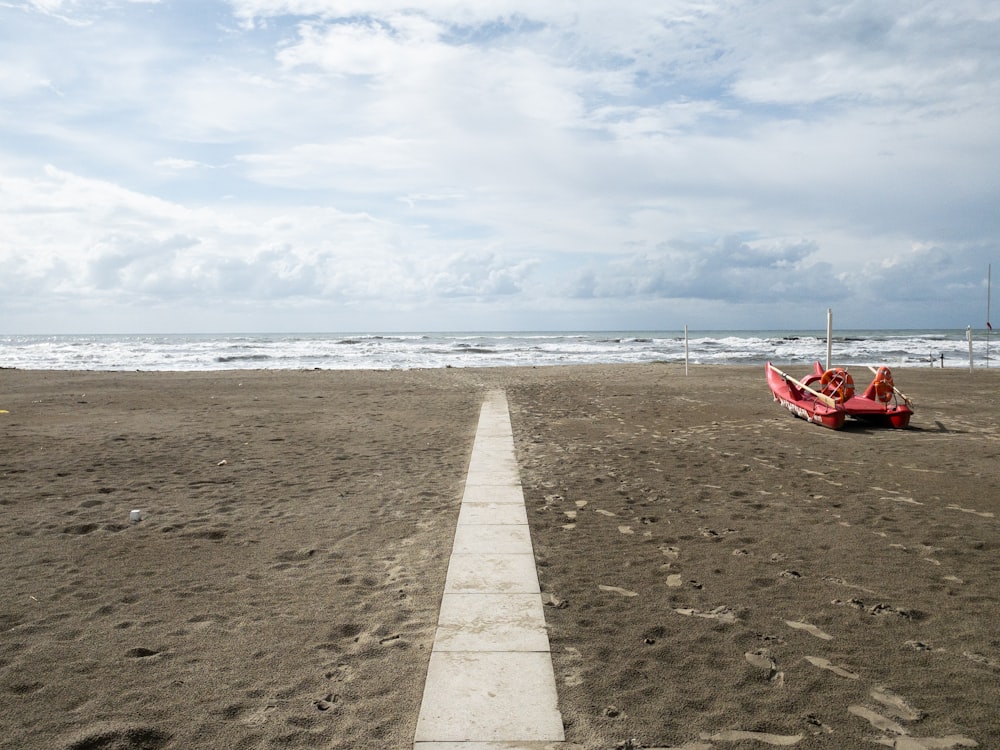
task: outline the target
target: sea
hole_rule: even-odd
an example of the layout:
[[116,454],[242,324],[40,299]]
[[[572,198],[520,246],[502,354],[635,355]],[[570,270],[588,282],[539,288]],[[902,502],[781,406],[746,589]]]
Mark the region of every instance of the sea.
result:
[[[338,333],[23,335],[0,335],[0,367],[37,370],[166,371],[349,369],[395,369],[535,366],[658,362],[679,364],[746,365],[810,365],[814,361],[827,362],[827,331],[639,331]],[[835,332],[829,343],[832,365],[886,365],[893,367],[977,367],[989,366],[993,360],[987,331],[947,330],[856,330]]]

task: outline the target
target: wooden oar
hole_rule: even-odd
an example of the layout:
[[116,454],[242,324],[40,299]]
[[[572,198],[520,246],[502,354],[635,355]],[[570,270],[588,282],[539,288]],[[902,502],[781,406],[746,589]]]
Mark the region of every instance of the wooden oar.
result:
[[832,398],[816,390],[793,378],[773,365],[769,363],[769,367],[785,380],[790,380],[798,387],[812,394],[822,403],[829,407],[833,408],[837,408],[837,402]]
[[[903,399],[904,403],[908,406],[912,405],[911,399],[898,389],[893,382],[893,390],[896,395]],[[869,365],[868,367],[873,374],[878,374],[878,369],[873,366]]]

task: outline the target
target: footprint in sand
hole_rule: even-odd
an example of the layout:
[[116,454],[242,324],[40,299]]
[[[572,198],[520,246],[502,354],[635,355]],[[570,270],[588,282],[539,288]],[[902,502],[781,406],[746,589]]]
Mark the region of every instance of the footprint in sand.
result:
[[814,625],[808,623],[796,621],[787,621],[786,619],[785,624],[793,629],[802,630],[822,640],[833,640],[833,637],[820,629]]
[[871,594],[876,594],[875,591],[856,584],[852,584],[841,578],[830,576],[824,576],[823,580],[830,583],[848,588],[859,590]]
[[246,714],[242,721],[246,724],[252,726],[258,726],[265,724],[278,707],[278,703],[275,699],[274,701],[269,701],[263,706],[253,711]]
[[810,656],[804,658],[810,663],[818,667],[832,672],[837,675],[847,679],[858,680],[860,676],[841,666],[835,665],[825,658]]
[[834,734],[834,729],[823,722],[823,721],[813,714],[810,714],[805,717],[807,723],[810,727],[810,731],[815,735],[826,734]]
[[746,652],[745,657],[746,661],[753,666],[768,670],[768,680],[779,686],[783,685],[784,681],[784,673],[778,671],[776,662],[770,655],[768,649],[759,649],[752,652]]
[[595,512],[604,515],[608,517],[616,517],[616,514],[612,512],[601,509],[596,509]]
[[720,741],[737,742],[745,740],[755,741],[774,746],[793,746],[803,739],[803,735],[781,735],[759,732],[735,730],[727,730],[713,734],[703,733],[699,735],[701,739],[711,741]]
[[963,651],[963,656],[970,660],[987,666],[996,669],[1000,668],[1000,662],[991,659],[984,655],[977,653],[967,651]]
[[776,663],[770,656],[767,649],[758,649],[757,651],[745,653],[745,658],[747,662],[754,666],[772,671],[776,670]]
[[[684,582],[680,574],[672,574],[667,576],[666,583],[669,588],[678,588],[683,586]],[[699,590],[703,589],[703,584],[693,579],[686,583],[693,588]]]
[[639,596],[637,592],[632,591],[622,588],[613,586],[599,585],[599,589],[606,592],[616,593],[626,597],[634,597]]
[[[878,713],[858,705],[852,705],[847,708],[849,713],[865,720],[874,728],[887,734],[874,742],[901,750],[946,750],[957,747],[978,747],[978,743],[970,738],[960,735],[950,735],[943,737],[909,737],[909,730],[900,724]],[[898,703],[906,704],[899,696],[882,694],[876,695],[879,691],[873,690],[871,695],[881,702],[883,698],[889,698],[893,709],[897,708]],[[922,719],[922,714],[918,714],[914,720]],[[912,713],[912,709],[906,706],[906,710]]]
[[334,706],[339,700],[340,696],[334,693],[328,693],[321,699],[314,700],[313,705],[320,711],[326,711],[334,707]]
[[958,747],[979,747],[978,743],[972,739],[959,735],[950,735],[945,737],[935,738],[903,737],[895,738],[891,746],[897,750],[947,750]]
[[956,510],[985,518],[994,518],[994,514],[991,512],[982,512],[972,509],[963,508],[955,504],[951,504],[946,507],[949,509]]
[[731,534],[736,533],[736,530],[728,528],[718,531],[708,528],[702,527],[698,529],[702,536],[712,539],[720,539]]
[[736,613],[724,605],[707,612],[690,608],[674,608],[675,612],[684,616],[718,620],[720,622],[727,624],[735,623],[737,619]]
[[910,705],[905,699],[885,687],[877,687],[870,690],[870,696],[875,700],[888,708],[891,713],[904,720],[909,721],[917,721],[923,718],[926,714]]
[[908,731],[900,724],[878,713],[859,705],[852,705],[847,708],[849,713],[865,720],[874,728],[884,732],[888,732],[899,735],[907,735]]
[[136,747],[147,748],[153,750],[166,746],[170,743],[171,735],[156,728],[144,726],[130,726],[119,728],[87,734],[69,746],[75,748],[99,748]]
[[669,558],[674,560],[678,559],[681,550],[677,547],[671,546],[661,546],[659,549],[663,554]]
[[541,601],[544,606],[550,606],[559,609],[563,609],[568,606],[568,602],[560,599],[555,595],[550,592],[543,592],[541,595]]
[[911,497],[882,497],[881,500],[888,500],[890,501],[908,504],[920,506],[924,504],[924,503],[915,500]]
[[630,535],[634,534],[634,530],[629,526],[625,525],[620,525],[622,526],[618,526],[618,531],[623,534]]
[[583,678],[582,655],[578,649],[571,647],[565,647],[565,654],[567,659],[574,663],[580,662],[581,665],[568,671],[563,681],[565,685],[570,687],[579,685],[583,683]]
[[905,609],[900,609],[888,604],[879,602],[867,609],[868,613],[876,616],[881,615],[894,615],[906,619],[922,619],[921,613]]
[[892,605],[880,602],[870,606],[866,604],[863,600],[857,598],[853,598],[846,601],[838,599],[831,600],[831,603],[838,606],[849,606],[874,616],[894,615],[906,619],[918,620],[923,619],[923,614],[916,610],[900,609]]

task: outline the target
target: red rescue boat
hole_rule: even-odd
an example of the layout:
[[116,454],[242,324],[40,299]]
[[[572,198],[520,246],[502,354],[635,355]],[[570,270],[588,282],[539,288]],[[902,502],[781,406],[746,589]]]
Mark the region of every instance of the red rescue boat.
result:
[[813,373],[798,381],[767,362],[766,369],[767,382],[775,400],[796,415],[810,422],[832,429],[840,429],[849,416],[872,424],[901,429],[907,427],[912,413],[910,400],[896,388],[888,367],[870,368],[876,375],[868,386],[861,394],[856,393],[853,378],[847,370],[842,368],[825,369],[816,361]]

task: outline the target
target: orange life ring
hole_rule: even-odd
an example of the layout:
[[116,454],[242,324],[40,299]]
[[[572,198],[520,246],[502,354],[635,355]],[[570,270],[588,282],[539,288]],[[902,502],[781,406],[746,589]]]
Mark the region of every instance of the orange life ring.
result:
[[880,366],[876,372],[873,382],[875,399],[883,403],[887,403],[892,399],[894,391],[894,383],[891,372],[888,367]]
[[832,368],[825,371],[820,378],[821,388],[821,392],[825,395],[833,399],[838,403],[842,403],[854,396],[855,392],[854,384],[852,376],[845,370],[841,368]]

